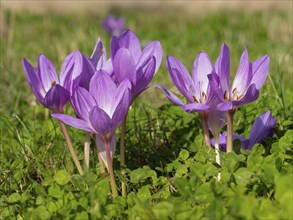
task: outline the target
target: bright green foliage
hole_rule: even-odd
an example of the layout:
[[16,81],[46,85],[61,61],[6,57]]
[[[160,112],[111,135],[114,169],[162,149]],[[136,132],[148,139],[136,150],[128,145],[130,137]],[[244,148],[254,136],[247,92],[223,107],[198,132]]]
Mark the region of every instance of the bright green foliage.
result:
[[[218,54],[220,45],[225,41],[233,51],[231,63],[232,72],[236,72],[238,60],[244,47],[248,44],[251,61],[265,54],[270,54],[271,60],[270,74],[258,100],[254,103],[241,107],[235,115],[235,132],[247,137],[254,119],[261,113],[269,109],[277,119],[277,125],[274,136],[257,145],[250,151],[237,148],[231,154],[221,153],[222,166],[216,164],[214,151],[209,152],[204,145],[199,119],[196,114],[187,114],[177,107],[165,102],[165,96],[151,87],[135,101],[128,115],[126,139],[126,175],[122,177],[119,167],[118,149],[114,160],[114,167],[119,191],[122,178],[127,184],[128,195],[126,199],[119,196],[114,199],[110,196],[109,176],[100,174],[94,140],[91,144],[90,171],[82,176],[78,175],[66,147],[57,122],[49,116],[41,105],[37,104],[27,85],[21,65],[21,57],[27,57],[32,63],[36,62],[38,54],[42,52],[60,67],[62,61],[69,52],[79,48],[85,54],[90,55],[96,39],[100,35],[108,48],[109,40],[99,25],[104,13],[64,15],[51,14],[39,15],[22,12],[3,12],[5,26],[1,36],[0,128],[0,219],[197,219],[292,219],[293,139],[292,88],[292,15],[284,12],[261,12],[245,14],[244,12],[220,12],[202,16],[190,15],[182,12],[158,11],[142,11],[134,14],[133,11],[117,10],[126,18],[127,26],[135,31],[143,42],[160,39],[165,55],[173,55],[180,59],[191,70],[192,62],[199,51],[205,49],[214,61]],[[85,136],[84,132],[69,127],[69,132],[81,162],[83,162],[83,143]],[[171,88],[171,83],[163,60],[162,65],[153,82],[159,82]],[[221,171],[221,182],[215,179]],[[68,104],[67,113],[73,114]],[[235,141],[234,145],[239,147],[239,142]]]

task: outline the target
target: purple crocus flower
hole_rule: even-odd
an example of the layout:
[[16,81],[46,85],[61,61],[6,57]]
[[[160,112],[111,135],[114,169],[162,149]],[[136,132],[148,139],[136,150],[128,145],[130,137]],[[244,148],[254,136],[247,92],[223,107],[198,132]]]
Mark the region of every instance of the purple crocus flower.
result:
[[[129,81],[125,80],[121,82],[118,88],[106,71],[100,70],[95,73],[90,82],[89,87],[89,91],[86,89],[76,85],[73,95],[71,99],[74,110],[78,117],[78,118],[63,114],[52,114],[53,117],[69,125],[96,135],[96,141],[100,144],[96,145],[101,147],[99,150],[104,161],[106,161],[106,154],[104,151],[111,153],[112,157],[114,153],[116,142],[116,137],[115,132],[120,123],[125,117],[131,102],[131,92],[130,94],[131,85]],[[111,145],[111,149],[107,147]],[[105,143],[102,145],[99,143]]]
[[98,38],[92,54],[90,58],[92,62],[95,67],[96,71],[103,70],[109,74],[114,81],[116,81],[115,75],[114,75],[112,62],[111,58],[107,59],[107,55],[106,50],[100,38]]
[[117,17],[117,18],[112,15],[108,15],[103,21],[102,25],[105,31],[110,35],[115,36],[119,36],[123,31],[125,27],[125,21],[123,17]]
[[132,85],[131,94],[132,92],[132,100],[134,100],[141,92],[145,90],[157,71],[161,63],[162,55],[162,49],[159,41],[155,41],[150,43],[141,51],[140,43],[137,37],[134,32],[128,30],[118,37],[114,36],[111,41],[111,56],[116,79],[119,84],[125,79],[129,79]]
[[221,102],[217,107],[220,111],[225,111],[236,108],[240,106],[254,101],[258,98],[260,89],[263,85],[265,81],[268,74],[269,68],[269,64],[270,60],[268,54],[256,60],[251,63],[249,61],[247,47],[244,51],[240,59],[240,62],[232,87],[230,87],[230,55],[229,48],[223,43],[220,54],[215,64],[215,72],[214,72],[208,76],[211,83],[211,87],[214,93],[218,98]]
[[[70,97],[70,92],[64,87],[64,83],[60,80],[57,75],[54,67],[50,60],[40,53],[38,60],[38,65],[36,69],[23,57],[22,63],[26,77],[32,91],[39,102],[45,107],[50,109],[54,112],[58,112],[59,113],[63,112],[65,106]],[[66,76],[69,72],[63,69],[61,72],[61,76]],[[66,61],[63,62],[66,63]]]
[[[258,143],[261,143],[266,137],[274,135],[273,134],[273,128],[275,128],[276,124],[276,118],[272,116],[271,112],[269,110],[259,115],[261,116],[257,117],[252,126],[250,133],[249,138],[247,138],[234,134],[233,135],[233,140],[237,139],[241,141],[241,146],[242,148],[251,150],[254,145]],[[225,132],[219,135],[219,142],[220,148],[222,151],[226,151],[226,139],[227,135]],[[211,144],[214,145],[214,139],[211,139]]]
[[167,56],[167,67],[172,80],[174,84],[183,96],[187,99],[188,103],[186,104],[177,97],[163,86],[159,84],[155,84],[154,86],[160,88],[171,102],[182,107],[182,109],[188,112],[193,112],[209,110],[211,102],[213,101],[214,97],[210,88],[209,81],[207,75],[212,73],[214,70],[212,63],[206,53],[201,51],[193,63],[192,78],[188,71],[182,63],[177,59],[171,56]]

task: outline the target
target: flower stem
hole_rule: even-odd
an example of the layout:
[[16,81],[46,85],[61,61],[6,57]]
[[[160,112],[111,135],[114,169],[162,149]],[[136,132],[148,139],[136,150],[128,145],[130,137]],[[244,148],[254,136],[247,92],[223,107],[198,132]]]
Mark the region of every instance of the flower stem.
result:
[[98,158],[100,166],[100,170],[101,174],[103,174],[107,171],[105,171],[105,166],[101,156],[98,151]]
[[203,133],[206,145],[207,145],[210,151],[211,148],[209,135],[208,122],[208,112],[206,111],[201,111],[200,110],[199,115],[201,122]]
[[[122,123],[121,137],[120,144],[120,163],[121,173],[123,177],[125,173],[125,142],[126,126],[126,116]],[[123,180],[122,182],[122,195],[125,199],[127,194],[126,188],[126,184]]]
[[230,109],[232,110],[228,110],[226,114],[227,122],[227,139],[226,143],[227,149],[226,147],[226,152],[232,152],[233,150],[233,119],[235,111],[234,109]]
[[71,155],[74,162],[77,168],[80,175],[84,174],[83,173],[83,172],[82,168],[78,159],[75,151],[72,144],[71,140],[69,136],[66,128],[64,123],[60,121],[58,121],[60,126],[65,139]]
[[111,149],[110,145],[110,141],[106,140],[105,139],[104,143],[106,150],[106,158],[108,166],[108,171],[110,175],[110,182],[112,194],[114,198],[118,195],[116,182],[115,179],[113,168],[113,164],[112,159],[110,153],[110,149]]
[[84,171],[87,172],[88,172],[89,168],[89,161],[90,145],[90,133],[88,132],[86,132],[86,134],[84,146]]
[[[219,142],[219,135],[217,134],[215,134],[214,139],[215,143],[215,147],[216,159],[217,164],[221,165],[220,157]],[[221,173],[219,172],[217,179],[219,182],[221,179]]]

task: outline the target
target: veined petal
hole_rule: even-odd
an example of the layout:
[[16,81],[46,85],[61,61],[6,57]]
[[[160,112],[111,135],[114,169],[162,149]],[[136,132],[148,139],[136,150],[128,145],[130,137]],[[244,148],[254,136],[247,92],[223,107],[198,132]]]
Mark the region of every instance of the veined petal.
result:
[[256,88],[255,84],[252,84],[247,90],[244,96],[240,99],[236,101],[232,101],[233,105],[236,106],[240,106],[245,104],[250,103],[254,101],[258,98],[259,94],[259,92]]
[[213,93],[213,95],[217,97],[221,102],[225,102],[224,95],[222,91],[222,87],[220,83],[220,80],[218,76],[215,72],[210,73],[212,74],[208,74],[209,83],[211,92]]
[[59,120],[66,124],[71,126],[88,132],[93,133],[94,131],[88,123],[81,119],[78,119],[74,117],[67,115],[63,114],[53,113],[52,116],[58,120]]
[[144,48],[144,49],[141,54],[137,64],[136,65],[137,69],[138,69],[151,58],[154,57],[155,61],[155,68],[154,73],[156,73],[160,66],[162,59],[162,49],[161,45],[159,41],[155,41],[150,43]]
[[89,92],[95,99],[98,106],[110,115],[111,109],[111,104],[113,100],[116,89],[116,85],[108,74],[102,70],[101,70],[97,72],[96,72],[92,78],[90,82]]
[[96,104],[96,103],[94,99],[90,93],[84,88],[77,86],[71,99],[72,105],[73,108],[78,117],[86,121],[87,122],[89,122],[89,113],[91,110]]
[[229,110],[233,108],[233,105],[231,101],[226,102],[220,103],[217,105],[217,110],[221,111],[225,111]]
[[124,32],[118,37],[113,37],[111,41],[111,58],[114,59],[115,59],[116,53],[120,48],[124,48],[123,47],[128,49],[133,57],[133,58],[136,64],[137,63],[141,53],[141,48],[139,40],[135,34],[135,33],[130,30],[128,30]]
[[167,67],[173,82],[177,88],[186,98],[189,102],[194,102],[193,96],[195,92],[196,94],[195,86],[192,80],[192,79],[184,65],[177,59],[173,57],[169,56],[167,58]]
[[40,54],[38,60],[38,71],[37,71],[39,78],[41,84],[46,92],[51,88],[52,84],[59,84],[59,80],[56,73],[54,65],[51,62],[51,61],[42,54]]
[[105,61],[106,63],[106,51],[104,46],[100,38],[98,38],[92,54],[90,58],[97,70],[101,69],[104,63]]
[[[106,149],[104,143],[102,139],[99,135],[96,135],[96,136],[95,140],[98,151],[104,163],[108,170],[108,165],[106,157]],[[110,146],[110,154],[112,161],[114,156],[116,148],[116,134],[114,134],[111,139]]]
[[32,65],[24,58],[23,57],[22,63],[23,67],[26,77],[28,83],[32,91],[39,102],[43,104],[43,100],[46,94],[46,93],[41,84],[36,73],[36,71]]
[[233,82],[231,94],[234,93],[239,96],[245,93],[251,81],[252,71],[250,63],[249,64],[248,52],[247,48],[246,48],[241,56],[239,65],[235,78]]
[[139,94],[145,90],[150,82],[153,78],[155,73],[156,62],[155,57],[151,57],[148,62],[142,65],[137,71],[137,81],[135,85],[133,85],[132,94],[132,99],[134,100]]
[[48,108],[53,110],[53,112],[55,112],[59,113],[63,112],[64,107],[70,98],[70,93],[64,88],[58,84],[52,86],[47,93],[44,99],[44,106]]
[[115,74],[116,77],[119,83],[126,79],[129,79],[134,85],[136,82],[136,69],[135,62],[129,50],[125,48],[122,48],[118,50],[113,61],[113,67]]
[[263,85],[265,81],[269,71],[270,61],[270,59],[268,55],[266,55],[252,62],[252,78],[251,83],[256,85],[256,89],[259,90]]
[[[113,80],[114,82],[115,80],[115,75],[113,71],[113,67],[111,58],[109,59],[105,62],[101,68],[102,71],[103,70],[109,74]],[[97,71],[100,70],[100,69],[96,69]]]
[[192,75],[192,76],[194,83],[199,90],[201,92],[205,92],[206,95],[207,91],[207,90],[209,82],[207,75],[212,73],[213,71],[213,67],[212,63],[209,58],[207,54],[203,51],[199,53],[193,64]]
[[229,95],[230,89],[230,54],[228,46],[226,44],[222,44],[220,54],[215,63],[215,70],[219,77],[221,85],[222,90],[222,94],[224,94],[226,92],[227,95]]
[[90,111],[89,116],[90,122],[92,127],[94,128],[97,133],[101,135],[106,136],[112,132],[114,132],[111,130],[112,124],[111,119],[107,113],[102,109],[97,106],[96,106]]
[[189,113],[208,110],[210,109],[210,106],[205,104],[197,103],[192,103],[182,106],[182,109],[187,112]]
[[181,106],[185,105],[180,99],[168,90],[163,86],[159,84],[154,84],[153,86],[158,88],[162,90],[163,92],[167,97],[170,101],[177,105]]
[[128,81],[123,81],[118,88],[115,94],[115,98],[114,98],[111,111],[112,113],[112,130],[116,130],[120,123],[125,117],[126,116],[132,101],[131,91],[129,87],[130,86],[130,82],[127,80]]
[[247,148],[245,149],[252,149],[253,146],[257,143],[259,143],[265,138],[272,135],[273,133],[273,129],[276,125],[276,118],[272,116],[271,112],[269,111],[267,111],[263,113],[258,117],[257,117],[252,126],[251,131],[249,137],[249,145],[245,147]]

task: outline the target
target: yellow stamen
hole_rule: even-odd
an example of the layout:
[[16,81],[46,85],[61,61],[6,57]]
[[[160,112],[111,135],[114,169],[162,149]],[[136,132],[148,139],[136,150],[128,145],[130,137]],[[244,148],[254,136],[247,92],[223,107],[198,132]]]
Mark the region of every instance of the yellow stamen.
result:
[[197,96],[193,96],[194,101],[197,103],[199,103],[199,102],[196,97]]

